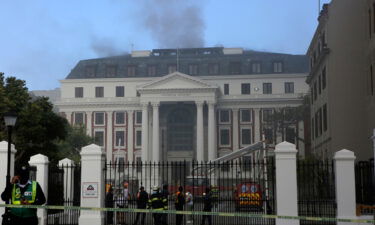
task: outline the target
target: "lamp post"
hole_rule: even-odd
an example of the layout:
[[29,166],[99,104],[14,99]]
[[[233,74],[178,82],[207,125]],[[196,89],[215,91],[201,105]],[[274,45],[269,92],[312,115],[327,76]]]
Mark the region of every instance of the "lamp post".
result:
[[[5,125],[6,125],[8,133],[8,140],[7,159],[7,168],[6,183],[7,188],[10,184],[10,174],[11,148],[11,141],[12,129],[14,126],[16,122],[17,118],[16,114],[12,113],[5,113],[4,116]],[[7,199],[5,204],[9,204],[9,199]]]

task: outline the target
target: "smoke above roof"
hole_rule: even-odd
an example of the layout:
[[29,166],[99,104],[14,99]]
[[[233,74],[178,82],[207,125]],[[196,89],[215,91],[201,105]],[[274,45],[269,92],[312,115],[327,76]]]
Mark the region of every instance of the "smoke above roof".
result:
[[205,24],[203,19],[201,7],[204,1],[192,0],[143,0],[142,2],[140,14],[144,28],[149,31],[151,36],[157,43],[159,48],[183,48],[204,47],[204,38]]

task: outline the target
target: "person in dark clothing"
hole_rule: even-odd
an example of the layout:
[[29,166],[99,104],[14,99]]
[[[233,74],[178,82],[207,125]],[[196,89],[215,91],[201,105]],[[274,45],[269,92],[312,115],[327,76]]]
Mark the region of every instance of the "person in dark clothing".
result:
[[[143,186],[141,186],[140,190],[137,194],[137,208],[140,209],[146,209],[147,207],[148,202],[149,198],[148,197],[148,193],[145,191]],[[139,218],[142,214],[141,225],[143,225],[145,224],[145,221],[146,213],[137,212],[136,214],[136,218],[134,224],[135,225],[137,225],[139,220]]]
[[[183,192],[183,188],[181,185],[178,189],[178,192],[176,194],[175,209],[179,211],[182,211],[184,209],[185,201],[185,196]],[[183,215],[181,214],[176,214],[176,225],[181,225],[182,223]]]
[[[150,197],[148,207],[154,210],[160,210],[160,211],[169,209],[168,208],[167,203],[167,199],[160,193],[159,189],[160,188],[156,186],[153,188],[153,192]],[[162,225],[161,215],[163,215],[160,213],[153,213],[154,223],[154,225]]]
[[[105,207],[108,208],[114,208],[114,197],[113,190],[112,186],[109,186],[106,196],[105,201]],[[107,223],[108,225],[113,224],[113,220],[114,216],[113,215],[113,211],[107,211],[106,213],[107,219]]]
[[[1,200],[5,201],[10,199],[11,204],[18,205],[41,205],[45,204],[46,200],[45,196],[39,184],[35,181],[29,181],[29,167],[23,166],[16,174],[11,180],[11,185],[7,185],[7,186],[1,195]],[[38,225],[37,209],[27,208],[11,208],[10,211],[11,224]]]
[[[168,185],[166,184],[164,184],[161,193],[163,197],[164,198],[168,201],[169,192],[168,189]],[[161,224],[163,225],[167,225],[168,223],[168,214],[162,214],[161,217]]]
[[[203,210],[205,212],[211,212],[212,208],[212,199],[211,195],[210,188],[206,188],[206,192],[204,194],[203,201],[204,205]],[[212,224],[212,215],[203,215],[201,225],[204,225],[207,217],[208,223],[210,225]]]

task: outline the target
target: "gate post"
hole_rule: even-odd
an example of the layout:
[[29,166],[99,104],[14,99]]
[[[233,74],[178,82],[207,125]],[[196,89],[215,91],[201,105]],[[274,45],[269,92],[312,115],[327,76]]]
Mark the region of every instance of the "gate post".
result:
[[[282,142],[275,146],[276,172],[276,193],[277,215],[288,216],[298,216],[297,188],[296,157],[297,151],[295,145],[287,142]],[[299,225],[301,221],[294,219],[282,219],[276,218],[276,225]]]
[[[7,167],[6,163],[5,163],[0,166],[0,192],[2,193],[6,186],[5,179],[7,172]],[[8,162],[7,161],[7,155],[8,143],[7,141],[4,141],[0,142],[0,162]],[[11,155],[10,172],[10,176],[13,177],[14,173],[14,157],[16,152],[15,148],[13,144],[11,144]],[[0,207],[0,214],[1,215],[3,215],[4,211],[4,207]],[[1,204],[5,204],[6,203],[2,201],[0,197],[0,202]],[[0,223],[0,225],[2,221],[2,217],[0,216]]]
[[74,161],[67,158],[63,159],[58,162],[59,167],[64,170],[64,176],[63,180],[64,184],[64,204],[68,199],[69,203],[71,203],[73,206],[72,200],[73,202],[74,192],[74,184],[73,186],[74,180],[74,170],[73,172]]
[[[103,172],[105,160],[105,155],[100,146],[92,144],[82,148],[81,155],[81,197],[81,207],[104,207],[105,192],[104,181],[104,172]],[[79,225],[100,225],[104,224],[104,213],[101,211],[92,211],[84,210],[80,212]]]
[[[28,162],[30,166],[34,166],[37,167],[36,180],[38,182],[42,189],[47,199],[48,195],[48,166],[49,162],[48,157],[41,154],[38,154],[31,157],[30,158],[29,162]],[[47,221],[47,213],[45,209],[38,209],[37,212],[39,223],[41,225],[45,225]]]
[[[335,160],[336,186],[337,215],[337,218],[350,219],[356,219],[356,202],[355,179],[355,173],[354,162],[356,157],[353,152],[349,150],[344,149],[335,153],[334,160]],[[338,225],[349,225],[353,223],[349,223],[337,222]]]

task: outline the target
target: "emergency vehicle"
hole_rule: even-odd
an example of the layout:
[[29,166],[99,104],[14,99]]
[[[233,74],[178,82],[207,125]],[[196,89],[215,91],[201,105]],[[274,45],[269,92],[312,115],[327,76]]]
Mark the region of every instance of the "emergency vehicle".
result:
[[236,188],[234,192],[235,205],[236,211],[246,210],[247,211],[262,211],[263,200],[261,187],[258,183],[250,182],[244,182],[236,185]]

